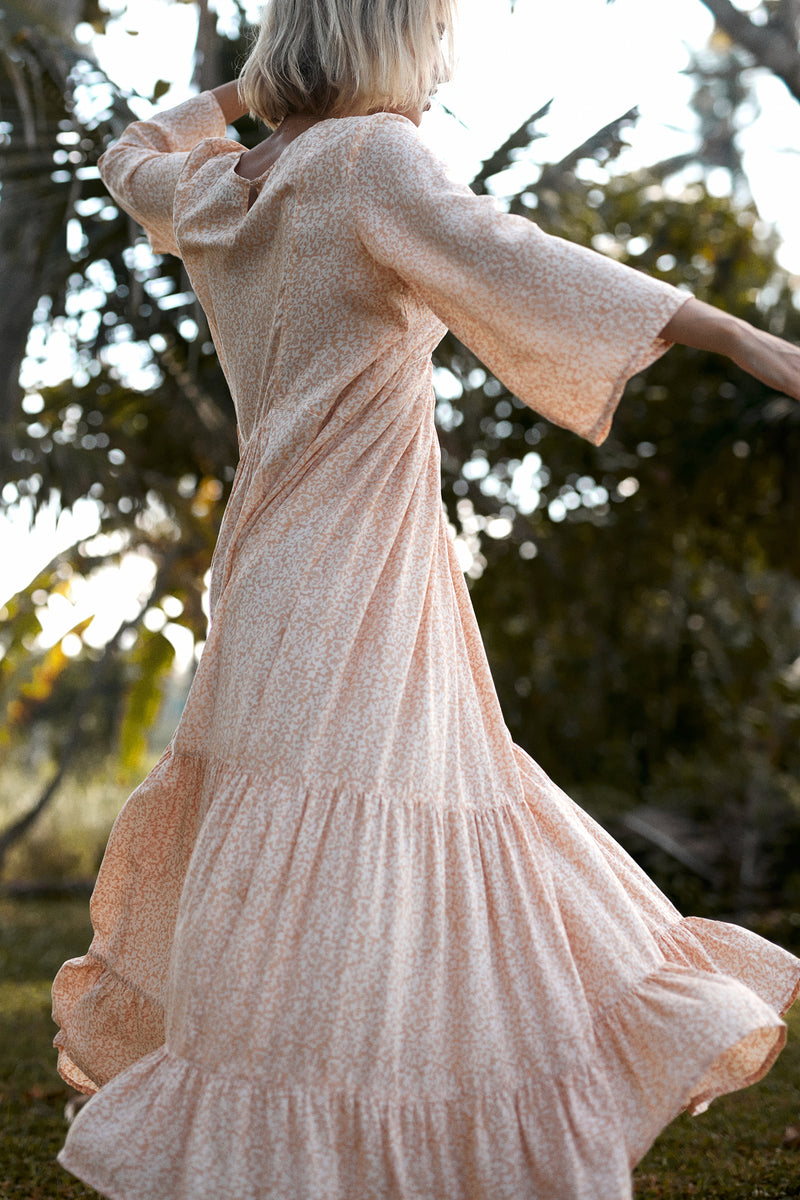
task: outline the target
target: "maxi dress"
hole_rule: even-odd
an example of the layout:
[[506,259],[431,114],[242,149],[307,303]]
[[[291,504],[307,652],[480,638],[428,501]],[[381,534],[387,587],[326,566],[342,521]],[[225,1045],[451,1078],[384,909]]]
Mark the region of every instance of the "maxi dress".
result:
[[241,454],[212,562],[210,631],[182,718],[165,752],[117,817],[91,903],[95,935],[87,956],[65,962],[53,986],[60,1072],[72,1086],[94,1095],[72,1123],[60,1163],[113,1200],[622,1200],[631,1196],[631,1170],[666,1123],[764,1075],[785,1043],[784,1015],[798,992],[800,960],[740,926],[681,915],[619,845],[513,743],[503,719],[442,504],[430,354],[448,326],[533,410],[595,443],[603,441],[627,379],[669,348],[658,335],[688,294],[540,230],[451,180],[409,119],[390,112],[320,121],[294,140],[254,186],[235,171],[244,147],[229,138],[217,99],[207,92],[151,120],[132,124],[100,162],[111,195],[145,227],[155,251],[180,254],[207,317],[236,408]]

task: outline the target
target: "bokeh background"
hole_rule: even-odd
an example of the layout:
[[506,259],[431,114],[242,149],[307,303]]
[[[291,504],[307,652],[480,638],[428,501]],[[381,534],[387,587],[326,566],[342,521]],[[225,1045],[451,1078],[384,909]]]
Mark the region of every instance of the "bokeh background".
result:
[[[204,643],[208,566],[238,456],[234,414],[206,326],[179,260],[152,255],[138,228],[106,196],[95,167],[102,149],[131,121],[235,75],[257,7],[242,0],[4,0],[0,24],[0,762],[0,1108],[0,1197],[90,1197],[53,1164],[69,1094],[54,1075],[48,1007],[49,979],[64,958],[84,952],[89,936],[87,899],[114,815],[170,739]],[[717,357],[678,347],[630,383],[608,441],[597,449],[537,417],[449,335],[434,354],[443,495],[511,733],[557,781],[608,828],[684,911],[741,922],[798,951],[800,937],[800,408]],[[800,0],[517,0],[464,0],[459,75],[441,90],[421,132],[461,178],[551,233],[592,247],[800,343]],[[763,1086],[716,1106],[700,1133],[665,1134],[637,1174],[637,1196],[796,1196],[800,1061],[790,1048]],[[246,118],[231,133],[248,146],[264,133]]]
[[[104,146],[130,120],[232,76],[246,53],[248,8],[242,1],[5,3],[0,76],[2,438],[0,448],[4,547],[0,617],[0,878],[7,888],[89,884],[115,812],[170,736],[204,641],[207,568],[238,455],[233,412],[204,319],[178,260],[157,257],[104,192],[95,164]],[[800,503],[800,408],[716,357],[678,347],[631,383],[607,443],[597,449],[537,418],[451,336],[436,350],[437,414],[443,453],[443,493],[509,725],[516,740],[625,844],[683,909],[777,924],[789,940],[800,918]],[[422,131],[463,177],[552,233],[589,245],[784,336],[800,340],[800,218],[796,211],[800,98],[799,2],[776,0],[735,8],[726,0],[688,0],[666,7],[636,0],[575,0],[569,11],[545,0],[489,0],[465,8],[458,80],[442,89]],[[248,145],[263,133],[247,118],[231,132]]]

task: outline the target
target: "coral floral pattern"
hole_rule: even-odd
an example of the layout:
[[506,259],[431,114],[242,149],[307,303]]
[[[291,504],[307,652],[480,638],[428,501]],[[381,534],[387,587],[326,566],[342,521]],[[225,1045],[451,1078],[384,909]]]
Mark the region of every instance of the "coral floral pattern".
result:
[[179,726],[157,766],[129,798],[114,827],[91,904],[95,935],[87,956],[65,963],[53,985],[62,1076],[93,1096],[74,1122],[59,1161],[113,1200],[617,1200],[631,1197],[631,1168],[667,1121],[763,1076],[785,1042],[783,1015],[798,992],[800,961],[738,926],[681,916],[623,850],[514,745],[504,723],[441,503],[430,355],[448,325],[533,409],[596,443],[604,438],[626,380],[669,347],[657,335],[688,295],[539,229],[452,181],[406,117],[386,113],[322,121],[299,136],[254,187],[235,170],[244,147],[229,139],[217,101],[207,92],[153,120],[133,124],[100,163],[109,191],[146,229],[155,250],[180,254],[207,315],[237,411],[241,455],[212,566],[210,634]]

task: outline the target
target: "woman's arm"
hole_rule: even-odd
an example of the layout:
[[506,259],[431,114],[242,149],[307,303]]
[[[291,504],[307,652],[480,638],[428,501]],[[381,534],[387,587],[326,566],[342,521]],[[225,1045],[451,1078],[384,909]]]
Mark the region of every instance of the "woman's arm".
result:
[[785,340],[758,329],[743,320],[696,299],[692,298],[673,315],[660,334],[665,340],[725,355],[743,369],[769,386],[795,399],[800,401],[800,349]]
[[230,124],[245,115],[248,111],[247,105],[242,102],[239,91],[238,80],[233,80],[211,90],[212,94],[222,110],[226,123]]
[[204,92],[175,107],[156,114],[148,120],[133,122],[99,159],[98,166],[104,183],[118,204],[145,228],[154,251],[179,255],[173,228],[173,206],[176,187],[190,152],[206,139],[225,139],[226,118],[217,96]]

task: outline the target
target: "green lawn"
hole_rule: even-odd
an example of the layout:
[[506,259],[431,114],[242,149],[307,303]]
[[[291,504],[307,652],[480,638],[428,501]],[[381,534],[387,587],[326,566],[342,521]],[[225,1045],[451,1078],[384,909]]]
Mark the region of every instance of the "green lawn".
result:
[[53,976],[63,960],[84,953],[90,936],[87,900],[71,899],[50,901],[0,901],[0,1200],[69,1200],[99,1196],[60,1168],[54,1158],[65,1137],[64,1105],[75,1093],[57,1076],[52,1039],[56,1030],[50,1018],[50,987]]
[[664,1130],[635,1173],[635,1194],[638,1200],[684,1200],[685,1196],[710,1200],[778,1200],[800,1196],[800,1147],[782,1150],[781,1145],[787,1126],[800,1124],[800,1001],[788,1015],[789,1040],[772,1071],[755,1086],[716,1100],[707,1112],[695,1117],[683,1115]]
[[[88,907],[85,898],[55,901],[0,901],[0,1200],[68,1200],[98,1196],[59,1168],[53,1159],[65,1135],[64,1106],[72,1094],[55,1073],[49,994],[51,979],[63,960],[84,952],[89,938]],[[707,1113],[695,1118],[681,1117],[663,1133],[636,1172],[636,1200],[683,1200],[688,1197],[716,1200],[775,1200],[800,1196],[800,1151],[780,1148],[786,1126],[800,1123],[800,1003],[790,1015],[790,1041],[774,1069],[760,1084],[715,1102]]]

